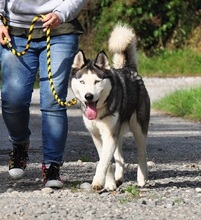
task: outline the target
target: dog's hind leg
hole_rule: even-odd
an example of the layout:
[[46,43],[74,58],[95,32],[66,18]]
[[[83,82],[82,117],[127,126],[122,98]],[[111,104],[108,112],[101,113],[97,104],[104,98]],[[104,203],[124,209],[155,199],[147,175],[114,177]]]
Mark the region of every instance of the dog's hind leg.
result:
[[134,136],[135,142],[137,147],[138,159],[137,179],[139,187],[143,187],[144,186],[147,180],[147,153],[146,149],[147,141],[147,134],[145,134],[143,133],[141,125],[138,122],[136,116],[136,114],[133,114],[130,121],[130,127],[132,132]]
[[118,145],[116,149],[114,154],[115,164],[115,177],[116,185],[119,186],[123,183],[124,175],[124,161],[122,147],[122,137],[120,136],[118,141]]

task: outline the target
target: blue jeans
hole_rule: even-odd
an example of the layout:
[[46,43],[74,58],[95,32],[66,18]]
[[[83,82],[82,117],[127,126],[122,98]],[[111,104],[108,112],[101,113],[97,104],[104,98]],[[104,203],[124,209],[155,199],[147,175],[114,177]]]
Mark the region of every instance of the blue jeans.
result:
[[[39,69],[40,81],[40,106],[42,117],[42,130],[43,152],[43,163],[49,163],[54,162],[60,164],[62,163],[65,146],[67,137],[68,127],[66,107],[63,107],[57,103],[53,96],[49,83],[47,72],[46,43],[46,37],[38,39],[34,39],[31,41],[30,48],[25,56],[18,57],[13,54],[6,48],[2,49],[1,63],[2,67],[2,114],[9,133],[9,137],[12,142],[16,144],[28,142],[31,134],[29,127],[30,114],[29,109],[32,96],[33,88],[38,69]],[[60,99],[65,101],[67,96],[68,80],[69,75],[74,56],[78,48],[78,34],[68,34],[68,35],[51,36],[51,64],[54,86]],[[19,52],[24,50],[27,42],[27,36],[11,36],[11,40],[13,47],[17,49]]]

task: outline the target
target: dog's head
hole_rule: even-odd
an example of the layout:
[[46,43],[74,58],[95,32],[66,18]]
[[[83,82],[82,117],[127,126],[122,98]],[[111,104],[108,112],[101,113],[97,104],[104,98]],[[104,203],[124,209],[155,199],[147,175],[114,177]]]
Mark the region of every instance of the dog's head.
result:
[[71,77],[71,86],[72,90],[77,98],[79,99],[81,103],[83,108],[84,108],[85,116],[90,120],[96,119],[98,112],[97,110],[102,108],[106,105],[105,101],[109,94],[112,87],[110,78],[111,76],[109,61],[106,55],[103,51],[99,53],[94,60],[87,60],[82,50],[79,50],[75,56],[74,61],[72,66]]

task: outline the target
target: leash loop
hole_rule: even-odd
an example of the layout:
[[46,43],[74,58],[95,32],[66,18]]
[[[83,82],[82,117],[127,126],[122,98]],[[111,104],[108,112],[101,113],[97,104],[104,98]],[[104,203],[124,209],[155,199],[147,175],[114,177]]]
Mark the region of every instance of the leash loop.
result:
[[[46,34],[46,42],[47,58],[47,62],[48,76],[49,82],[51,89],[53,95],[56,101],[62,106],[67,106],[69,107],[77,104],[77,100],[78,99],[74,98],[72,100],[65,102],[67,101],[62,101],[59,97],[56,91],[54,86],[52,73],[51,68],[51,61],[50,42],[50,27],[47,27]],[[43,15],[39,15],[34,17],[30,26],[29,31],[28,37],[27,39],[27,43],[24,50],[20,52],[14,49],[11,42],[10,42],[5,36],[4,41],[9,50],[15,55],[19,57],[25,55],[29,49],[32,38],[33,31],[35,26],[35,23],[40,19],[46,17]],[[8,24],[7,26],[7,21],[5,17],[1,16],[0,18],[7,29],[9,29]]]

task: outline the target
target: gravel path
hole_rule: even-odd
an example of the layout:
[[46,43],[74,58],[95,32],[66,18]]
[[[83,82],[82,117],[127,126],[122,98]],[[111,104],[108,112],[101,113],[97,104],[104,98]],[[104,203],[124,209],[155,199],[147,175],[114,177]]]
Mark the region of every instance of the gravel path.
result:
[[[197,220],[201,219],[201,124],[162,114],[152,109],[148,142],[149,180],[145,188],[137,189],[136,184],[136,172],[137,162],[136,149],[132,147],[133,140],[130,134],[125,139],[124,144],[126,165],[125,182],[116,192],[106,192],[99,194],[91,191],[90,186],[95,170],[96,164],[98,159],[97,154],[90,137],[83,124],[80,112],[77,105],[68,109],[69,121],[69,136],[64,159],[65,162],[61,170],[62,175],[65,185],[64,189],[60,190],[54,190],[42,187],[41,170],[41,163],[42,157],[41,153],[40,120],[40,113],[38,103],[38,89],[34,93],[33,102],[31,110],[32,114],[30,127],[32,131],[32,146],[30,150],[30,163],[26,174],[22,180],[14,181],[9,178],[7,170],[8,156],[11,146],[7,139],[7,133],[1,116],[0,119],[0,130],[1,134],[0,147],[0,210],[0,219],[13,220],[17,219],[30,220],[35,219],[48,220],[50,219],[57,220],[67,219],[72,220],[83,219],[90,220],[101,219],[108,220],[112,219],[145,220]],[[176,89],[190,87],[198,84],[201,85],[201,77],[192,78],[160,79],[154,78],[150,79],[146,78],[144,80],[152,101],[153,101]]]

